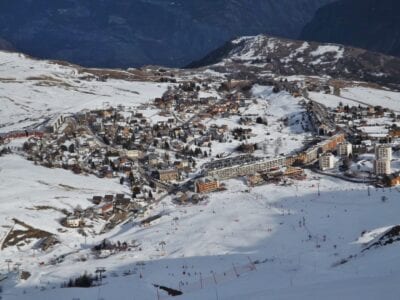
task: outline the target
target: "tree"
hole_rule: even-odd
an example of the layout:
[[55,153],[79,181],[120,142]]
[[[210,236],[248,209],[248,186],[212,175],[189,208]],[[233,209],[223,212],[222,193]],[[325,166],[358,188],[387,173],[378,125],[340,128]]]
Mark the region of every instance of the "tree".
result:
[[169,148],[170,150],[170,146],[168,142],[168,141],[165,141],[164,146],[164,148],[168,150]]
[[132,193],[136,195],[140,193],[140,187],[139,186],[134,186],[136,187],[133,187],[132,191],[134,192]]

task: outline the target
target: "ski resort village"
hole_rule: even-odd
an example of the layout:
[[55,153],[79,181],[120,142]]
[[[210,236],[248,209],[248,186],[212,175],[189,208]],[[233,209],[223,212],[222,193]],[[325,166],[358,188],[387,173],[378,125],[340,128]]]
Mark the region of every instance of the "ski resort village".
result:
[[[210,66],[191,69],[148,68],[121,70],[89,69],[65,63],[36,60],[19,54],[0,52],[0,299],[142,299],[387,299],[400,299],[400,259],[400,94],[392,85],[313,75],[294,75],[257,70],[264,67],[263,57],[246,47],[243,51]],[[315,67],[330,58],[336,62],[345,55],[343,48],[336,46],[317,46],[312,50]],[[294,59],[312,45],[301,45],[285,59]],[[249,37],[232,43],[248,43]]]

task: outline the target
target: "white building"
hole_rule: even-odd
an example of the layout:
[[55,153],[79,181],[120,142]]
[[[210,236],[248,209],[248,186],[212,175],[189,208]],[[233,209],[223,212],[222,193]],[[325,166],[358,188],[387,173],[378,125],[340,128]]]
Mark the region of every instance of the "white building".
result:
[[379,160],[375,160],[374,163],[374,171],[376,175],[386,175],[391,174],[391,169],[390,160],[385,159],[381,159]]
[[67,227],[68,226],[74,228],[80,227],[81,223],[82,225],[82,220],[81,218],[72,216],[73,217],[68,217],[66,220]]
[[321,156],[320,155],[319,162],[319,166],[321,170],[325,170],[334,168],[334,157],[331,153],[327,153]]
[[342,143],[338,144],[337,148],[337,152],[338,156],[342,156],[341,157],[345,156],[349,157],[348,156],[352,155],[352,144],[348,142],[344,142],[346,143]]
[[392,159],[392,149],[390,145],[382,144],[377,144],[375,147],[375,152],[376,160],[386,160],[391,161]]
[[135,160],[138,159],[142,157],[142,152],[139,150],[128,150],[127,149],[126,154],[129,159]]
[[62,114],[60,114],[49,121],[48,125],[47,125],[51,132],[55,133],[58,132],[58,131],[61,126],[65,121],[65,116]]

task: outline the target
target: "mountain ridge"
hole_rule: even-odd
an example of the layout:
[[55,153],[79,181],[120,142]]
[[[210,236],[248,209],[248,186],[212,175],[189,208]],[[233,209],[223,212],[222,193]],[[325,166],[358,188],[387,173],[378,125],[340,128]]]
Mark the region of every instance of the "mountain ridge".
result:
[[0,37],[8,41],[19,51],[38,58],[63,60],[89,67],[135,67],[152,64],[178,67],[183,66],[204,55],[224,42],[235,36],[262,33],[267,32],[271,34],[294,37],[298,35],[302,26],[310,20],[318,7],[333,0],[313,0],[279,1],[281,2],[255,0],[250,7],[247,2],[242,0],[228,1],[229,0],[207,1],[194,0],[190,1],[179,0],[172,2],[159,0],[147,1],[105,0],[94,3],[74,0],[61,0],[57,1],[39,0],[33,1],[25,0],[17,1],[6,0],[0,3]]
[[211,65],[215,68],[219,68],[223,65],[228,68],[239,67],[255,72],[267,71],[286,76],[298,75],[319,76],[329,76],[333,78],[373,82],[399,88],[400,81],[400,59],[396,57],[387,55],[358,48],[344,46],[339,44],[311,42],[280,38],[264,35],[237,38],[226,43],[203,58],[188,65],[187,68],[199,68]]
[[322,42],[333,42],[366,49],[390,55],[400,56],[400,18],[398,12],[400,8],[400,2],[393,0],[363,0],[345,1],[341,0],[326,5],[318,9],[314,17],[303,29],[298,39]]

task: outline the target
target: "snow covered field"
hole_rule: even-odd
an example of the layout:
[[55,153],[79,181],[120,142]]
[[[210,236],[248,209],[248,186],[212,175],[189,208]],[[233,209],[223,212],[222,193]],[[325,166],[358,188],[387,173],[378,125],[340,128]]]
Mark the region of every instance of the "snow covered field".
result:
[[[245,108],[239,109],[242,117],[250,116],[254,119],[254,117],[259,115],[268,121],[268,125],[261,124],[243,125],[239,123],[241,117],[237,116],[231,116],[228,118],[211,119],[207,121],[207,125],[215,124],[219,126],[227,125],[230,130],[240,127],[246,129],[252,129],[251,136],[246,142],[259,145],[261,148],[256,151],[255,155],[272,157],[282,153],[288,154],[302,147],[305,138],[311,135],[304,130],[303,125],[307,127],[307,122],[302,119],[305,110],[299,103],[300,100],[293,97],[290,94],[283,92],[276,94],[272,92],[272,87],[256,85],[251,92],[258,101],[251,103]],[[223,143],[213,143],[212,148],[214,155],[222,153],[229,153],[234,152],[243,141],[235,140],[232,139]],[[287,118],[290,126],[285,126],[283,122]]]
[[[64,243],[46,253],[34,251],[28,247],[18,250],[9,247],[2,251],[1,269],[5,270],[7,266],[4,260],[8,258],[21,262],[21,268],[33,274],[27,281],[17,282],[10,279],[6,281],[3,299],[92,299],[99,294],[105,299],[114,299],[113,295],[118,292],[118,299],[158,299],[152,283],[183,290],[184,295],[176,299],[216,299],[217,292],[219,299],[265,299],[266,294],[275,299],[337,299],[337,294],[342,299],[376,299],[377,295],[385,295],[385,299],[398,299],[400,272],[398,268],[400,261],[399,245],[395,244],[362,252],[361,233],[398,224],[399,194],[397,189],[376,190],[372,187],[368,196],[367,187],[325,177],[320,178],[310,173],[307,180],[288,186],[269,185],[248,189],[240,179],[227,181],[228,191],[210,195],[208,202],[203,205],[176,207],[167,198],[150,212],[170,211],[167,215],[147,227],[139,227],[129,223],[103,235],[89,238],[86,245],[83,238],[73,228],[62,234],[56,233],[58,212],[31,211],[27,208],[37,205],[51,205],[57,207],[66,207],[79,204],[84,206],[94,189],[106,192],[123,191],[119,184],[94,178],[74,175],[68,172],[35,166],[17,156],[0,157],[0,178],[2,194],[0,205],[2,226],[11,225],[10,218],[15,217],[29,224],[57,234]],[[87,248],[105,238],[115,241],[136,240],[141,244],[142,251],[123,252],[105,259],[95,260]],[[85,271],[92,272],[99,266],[107,268],[107,277],[100,288],[84,289],[60,289],[60,283]],[[48,259],[74,251],[60,265],[47,265]],[[333,266],[351,255],[358,255],[343,265]],[[71,186],[77,190],[65,191],[59,184]],[[258,261],[253,271],[250,261]],[[47,262],[45,266],[38,266],[41,261]],[[8,228],[1,227],[3,235]],[[85,256],[87,261],[78,261]],[[382,203],[382,196],[388,199]],[[166,246],[159,246],[162,240]],[[162,299],[167,296],[160,292]]]
[[[13,217],[35,228],[54,234],[62,242],[46,251],[36,250],[37,240],[24,245],[7,247],[1,250],[0,274],[6,274],[8,259],[21,264],[20,268],[32,275],[26,280],[19,280],[12,276],[0,282],[3,289],[2,299],[13,300],[57,299],[61,300],[124,299],[333,299],[400,299],[400,261],[399,242],[363,251],[365,244],[375,240],[386,230],[400,223],[400,189],[377,189],[307,172],[308,178],[303,181],[291,181],[286,185],[270,184],[249,189],[242,178],[225,181],[227,191],[210,194],[205,202],[196,205],[178,206],[168,197],[148,210],[145,217],[163,213],[162,217],[147,226],[139,226],[136,219],[129,221],[104,234],[97,234],[104,224],[99,220],[92,221],[86,240],[75,228],[61,228],[62,210],[72,211],[78,205],[85,208],[92,204],[87,200],[96,195],[130,193],[128,188],[119,184],[118,179],[101,179],[91,176],[75,175],[69,171],[39,167],[17,155],[0,156],[0,244],[10,230],[15,229]],[[76,69],[24,58],[19,54],[0,53],[0,132],[18,129],[40,122],[57,113],[100,107],[107,101],[111,104],[138,105],[160,96],[168,88],[165,84],[111,80],[102,82],[80,79]],[[256,155],[271,156],[299,149],[310,135],[307,131],[300,98],[295,98],[284,92],[274,94],[271,87],[255,85],[251,93],[258,99],[247,108],[240,108],[242,115],[265,115],[269,125],[256,124],[242,127],[252,128],[254,135],[246,142],[266,144],[265,150],[256,150]],[[342,90],[343,98],[317,93],[309,93],[311,98],[328,106],[345,105],[380,105],[395,109],[400,108],[398,93],[357,87]],[[105,239],[138,243],[140,247],[97,260],[89,249]],[[60,288],[61,284],[86,272],[94,273],[98,267],[106,268],[106,275],[101,286],[88,289]],[[222,143],[213,142],[212,153],[231,152],[239,145],[239,141]],[[238,115],[209,121],[218,125],[227,125],[231,129],[240,126]],[[166,293],[155,289],[154,284],[183,291],[183,295],[175,298],[168,297]],[[155,109],[147,109],[143,114],[154,121],[162,120]],[[370,170],[372,164],[365,158],[364,168]],[[53,265],[48,262],[61,257],[60,263]],[[212,91],[200,96],[218,96]],[[397,158],[392,166],[399,170]],[[18,146],[21,141],[14,141],[12,146]],[[327,47],[320,52],[333,50]]]
[[399,112],[400,110],[400,93],[379,89],[370,88],[364,87],[349,87],[341,90],[340,96],[328,94],[314,92],[310,92],[309,97],[313,100],[329,107],[337,107],[341,102],[343,105],[356,106],[360,105],[363,106],[381,106]]
[[39,123],[54,115],[62,113],[70,113],[77,112],[83,109],[90,109],[101,108],[106,103],[116,106],[120,104],[130,106],[139,105],[162,95],[167,88],[167,84],[147,82],[135,82],[120,80],[110,80],[103,82],[85,78],[88,74],[79,74],[76,68],[54,64],[44,61],[39,61],[26,58],[20,54],[0,52],[0,132],[6,132],[19,129]]

